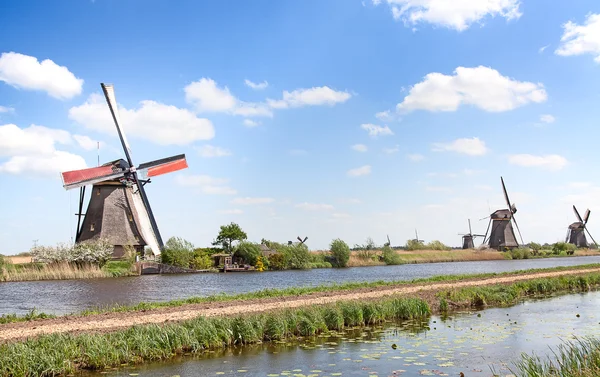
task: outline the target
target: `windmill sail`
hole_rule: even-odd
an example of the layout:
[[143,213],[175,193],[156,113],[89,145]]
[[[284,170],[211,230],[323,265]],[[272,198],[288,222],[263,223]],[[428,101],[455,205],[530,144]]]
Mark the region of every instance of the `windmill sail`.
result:
[[140,191],[137,186],[134,186],[133,201],[133,207],[137,214],[139,221],[139,227],[143,237],[146,243],[152,250],[155,255],[160,255],[161,249],[157,236],[153,229],[150,217],[143,202],[143,200],[140,195]]
[[115,124],[123,147],[129,164],[133,166],[131,158],[131,149],[127,140],[124,132],[122,128],[117,106],[117,103],[115,95],[114,88],[112,84],[106,84],[102,83],[101,85]]

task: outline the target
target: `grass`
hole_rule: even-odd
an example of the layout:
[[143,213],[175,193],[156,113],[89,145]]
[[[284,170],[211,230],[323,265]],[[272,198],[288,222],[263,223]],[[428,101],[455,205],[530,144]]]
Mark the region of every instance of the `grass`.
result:
[[19,264],[13,264],[7,263],[0,267],[0,282],[32,281],[43,280],[56,280],[77,279],[100,278],[126,276],[135,275],[132,269],[132,264],[125,261],[108,261],[104,267],[100,268],[99,266],[92,264],[81,265],[66,263],[43,264],[39,263]]
[[595,377],[600,375],[600,339],[591,337],[577,338],[573,341],[565,341],[552,351],[552,356],[543,360],[538,356],[523,354],[520,359],[516,364],[516,371],[511,370],[512,373],[519,377]]
[[86,334],[78,335],[58,334],[41,336],[24,342],[0,345],[0,375],[22,377],[73,374],[80,370],[100,370],[110,367],[171,358],[177,354],[201,352],[205,350],[283,339],[298,336],[312,336],[328,331],[337,331],[346,326],[374,325],[385,321],[426,318],[431,314],[427,302],[414,298],[388,299],[368,302],[342,302],[336,304],[227,318],[223,317],[208,318],[202,317],[176,324],[136,326],[125,330],[107,334]]
[[41,312],[39,312],[35,309],[32,309],[30,312],[22,316],[18,316],[14,314],[7,314],[0,316],[0,324],[12,323],[17,322],[29,321],[38,319],[55,318],[55,316]]

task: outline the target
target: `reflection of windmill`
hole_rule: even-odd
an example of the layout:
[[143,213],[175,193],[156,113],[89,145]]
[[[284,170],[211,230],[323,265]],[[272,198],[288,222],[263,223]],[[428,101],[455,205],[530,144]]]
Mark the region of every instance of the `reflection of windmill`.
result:
[[485,235],[484,244],[487,243],[490,248],[498,249],[499,250],[507,248],[515,248],[519,246],[512,225],[513,221],[523,244],[522,237],[514,215],[517,211],[516,205],[510,203],[506,188],[502,176],[501,178],[502,186],[504,195],[508,208],[495,211],[490,216],[490,221]]
[[585,213],[583,220],[574,204],[573,209],[578,221],[573,223],[569,225],[565,242],[573,244],[581,248],[587,248],[588,244],[586,238],[585,233],[586,231],[595,244],[597,244],[589,232],[586,226],[591,212],[588,208]]
[[[130,148],[120,122],[113,85],[101,84],[106,99],[122,145],[126,158],[110,162],[98,167],[66,172],[62,172],[63,186],[67,190],[80,187],[80,194],[76,242],[101,238],[108,239],[114,246],[114,257],[121,257],[124,252],[124,246],[131,245],[138,251],[142,251],[145,245],[150,247],[155,255],[159,255],[163,247],[162,239],[145,191],[144,186],[153,177],[187,168],[187,163],[184,154],[141,164],[136,167],[132,161]],[[90,200],[85,214],[82,212],[86,186],[92,185]]]
[[462,249],[473,249],[474,247],[474,238],[479,237],[484,237],[485,239],[485,235],[475,234],[472,233],[470,219],[468,219],[469,229],[469,233],[467,234],[460,234],[458,235],[462,235],[463,243]]

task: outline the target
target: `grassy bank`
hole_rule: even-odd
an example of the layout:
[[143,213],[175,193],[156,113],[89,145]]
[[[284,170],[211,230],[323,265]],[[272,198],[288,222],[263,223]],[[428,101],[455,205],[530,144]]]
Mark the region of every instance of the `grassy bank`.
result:
[[600,375],[600,339],[589,337],[564,342],[558,348],[552,351],[553,357],[542,359],[541,357],[533,355],[522,355],[522,358],[516,364],[515,370],[510,371],[519,377],[596,377]]
[[82,265],[70,263],[50,263],[52,264],[38,263],[18,264],[4,263],[0,268],[0,282],[30,281],[47,280],[55,280],[78,279],[101,278],[137,275],[133,267],[132,263],[124,261],[108,261],[102,268],[94,264],[88,264]]
[[[64,334],[46,335],[19,343],[0,345],[0,373],[7,376],[31,376],[72,374],[81,369],[101,370],[108,367],[166,359],[182,353],[197,353],[209,349],[284,339],[297,336],[311,336],[330,331],[338,331],[348,326],[372,325],[386,321],[419,318],[427,318],[438,305],[431,305],[431,299],[407,297],[360,301],[347,301],[314,307],[275,311],[263,314],[241,315],[234,317],[201,317],[184,322],[162,325],[146,325],[106,334],[90,334],[72,335]],[[591,273],[579,276],[565,276],[520,282],[514,284],[485,287],[481,289],[468,288],[439,292],[435,299],[439,301],[439,311],[447,311],[449,300],[455,300],[454,305],[463,307],[513,304],[529,295],[585,291],[600,287],[600,273]]]

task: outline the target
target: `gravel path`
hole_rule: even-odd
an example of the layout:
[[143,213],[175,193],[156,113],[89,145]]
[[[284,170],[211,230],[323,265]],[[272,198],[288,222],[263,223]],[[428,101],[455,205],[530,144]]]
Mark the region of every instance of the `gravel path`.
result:
[[228,316],[249,313],[263,312],[281,309],[325,304],[351,300],[366,300],[396,295],[430,296],[432,292],[452,288],[498,284],[506,284],[526,280],[564,275],[575,275],[593,272],[600,272],[600,268],[589,269],[567,270],[554,272],[523,274],[481,279],[474,279],[450,282],[417,284],[407,284],[403,285],[340,291],[321,292],[298,296],[292,296],[275,298],[198,304],[191,304],[175,307],[169,307],[143,311],[108,313],[86,316],[66,316],[53,319],[48,319],[0,325],[0,342],[7,342],[26,339],[44,334],[57,333],[107,332],[142,324],[161,324],[167,322],[175,322],[194,318],[200,316]]

